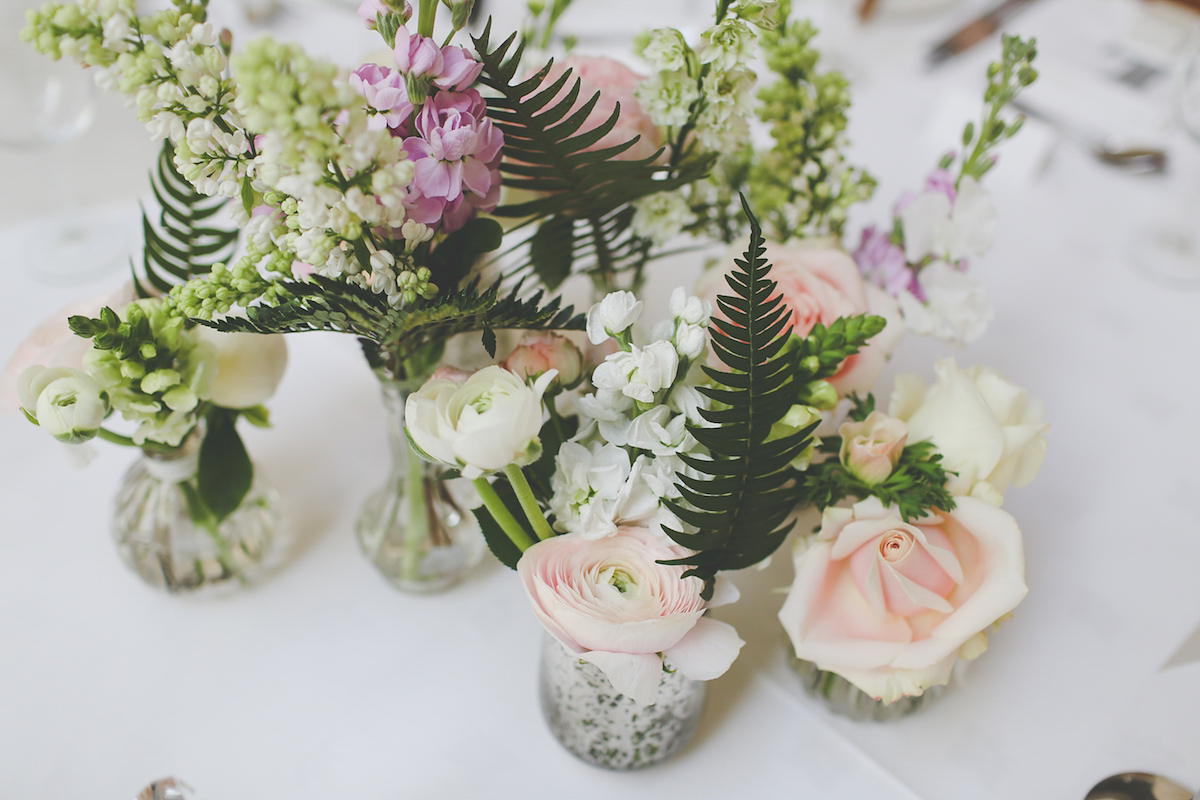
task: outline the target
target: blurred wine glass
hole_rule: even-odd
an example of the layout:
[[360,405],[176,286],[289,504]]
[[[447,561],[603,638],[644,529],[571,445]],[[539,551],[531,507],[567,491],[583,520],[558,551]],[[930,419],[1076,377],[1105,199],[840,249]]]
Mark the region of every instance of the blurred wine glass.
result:
[[15,154],[37,160],[58,211],[50,218],[24,224],[21,256],[32,276],[44,282],[63,283],[93,278],[120,265],[129,248],[129,237],[121,226],[114,226],[111,219],[93,219],[79,210],[75,188],[77,177],[68,175],[57,148],[80,135],[92,125],[96,110],[96,90],[90,74],[70,59],[52,60],[19,39],[30,0],[0,0],[0,148]]
[[[1179,289],[1200,289],[1200,177],[1192,170],[1184,175],[1184,197],[1170,203],[1166,214],[1159,220],[1136,232],[1132,239],[1130,257],[1134,267],[1145,276],[1163,285]],[[1173,105],[1172,114],[1179,127],[1196,143],[1200,145],[1200,37],[1187,50],[1177,74],[1176,85],[1171,95]]]

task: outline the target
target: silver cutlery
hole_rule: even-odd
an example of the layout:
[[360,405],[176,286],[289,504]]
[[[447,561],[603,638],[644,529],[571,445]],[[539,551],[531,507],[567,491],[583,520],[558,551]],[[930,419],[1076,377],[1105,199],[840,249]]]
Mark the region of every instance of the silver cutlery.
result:
[[1150,172],[1159,173],[1165,170],[1168,159],[1166,151],[1161,148],[1131,145],[1112,137],[1096,134],[1018,99],[1010,104],[1012,108],[1028,117],[1044,122],[1057,130],[1067,138],[1083,146],[1095,157],[1103,163],[1137,172]]
[[1193,795],[1192,791],[1173,781],[1155,774],[1139,772],[1127,772],[1111,776],[1099,782],[1089,791],[1083,800],[1196,800],[1200,795]]

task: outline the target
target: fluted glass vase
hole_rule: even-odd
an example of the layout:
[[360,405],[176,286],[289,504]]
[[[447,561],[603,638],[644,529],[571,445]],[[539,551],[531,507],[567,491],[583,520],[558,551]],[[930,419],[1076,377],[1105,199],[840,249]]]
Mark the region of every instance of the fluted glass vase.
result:
[[656,704],[643,706],[614,690],[606,675],[595,665],[581,660],[548,634],[543,641],[539,687],[541,708],[551,733],[568,751],[589,764],[612,770],[634,770],[658,764],[678,753],[693,737],[700,720],[705,692],[705,682],[692,680],[665,664]]
[[218,522],[198,508],[197,469],[204,429],[201,424],[178,447],[168,451],[146,448],[125,476],[117,494],[112,533],[122,561],[150,586],[173,594],[212,593],[235,589],[257,578],[274,566],[282,550],[277,493],[265,487],[256,472],[252,486],[238,507]]
[[792,668],[800,678],[802,685],[808,694],[823,701],[831,711],[858,720],[888,721],[906,716],[924,707],[942,695],[947,687],[943,685],[929,687],[920,695],[904,697],[891,702],[884,702],[864,692],[842,676],[819,668],[813,662],[791,657]]
[[356,535],[363,552],[387,580],[401,590],[418,593],[436,592],[453,585],[479,563],[485,551],[485,543],[477,522],[469,507],[469,495],[454,482],[438,480],[442,468],[424,461],[410,446],[404,430],[404,409],[407,395],[420,386],[381,377],[380,382],[387,420],[387,433],[391,458],[389,475],[383,484],[368,496],[357,521]]

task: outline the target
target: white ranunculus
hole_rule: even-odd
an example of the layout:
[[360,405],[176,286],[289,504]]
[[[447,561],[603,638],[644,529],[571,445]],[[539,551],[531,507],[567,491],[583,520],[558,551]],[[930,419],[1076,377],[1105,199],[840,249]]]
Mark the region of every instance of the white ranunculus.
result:
[[675,379],[679,364],[678,355],[673,345],[666,341],[657,341],[643,348],[632,345],[629,352],[620,352],[609,355],[604,362],[596,367],[592,379],[597,389],[621,393],[634,400],[646,404],[653,403],[656,393],[671,385]]
[[906,290],[897,298],[906,327],[919,335],[931,336],[959,346],[973,341],[980,337],[994,316],[994,310],[984,294],[980,283],[945,261],[935,261],[919,272],[921,287],[927,299],[924,303]]
[[928,388],[914,375],[897,376],[888,414],[907,422],[909,443],[930,439],[943,457],[942,466],[958,474],[950,477],[947,487],[952,495],[971,495],[997,503],[1010,485],[1022,486],[1034,479],[1046,452],[1045,434],[1050,427],[1043,421],[1043,404],[992,370],[976,366],[963,370],[951,359],[942,359],[936,363],[937,382]]
[[539,435],[544,415],[542,400],[545,389],[557,375],[556,370],[548,370],[527,386],[520,377],[498,366],[489,366],[478,371],[459,384],[446,380],[432,379],[406,400],[405,415],[406,430],[410,439],[425,456],[434,461],[461,468],[463,478],[474,479],[514,463],[521,465],[531,463],[540,453]]
[[84,372],[68,367],[47,368],[39,365],[28,367],[19,377],[17,387],[22,408],[35,417],[39,426],[56,439],[71,444],[77,444],[95,437],[108,411],[108,404],[98,383]]
[[638,321],[644,304],[630,291],[618,291],[606,295],[601,301],[590,308],[586,318],[586,331],[590,342],[595,345],[600,345],[609,339],[626,331]]
[[212,345],[215,352],[215,370],[209,390],[209,400],[216,405],[235,409],[246,408],[262,404],[274,394],[283,376],[287,363],[287,347],[283,335],[266,335],[251,333],[224,333],[200,326],[197,331],[201,340]]

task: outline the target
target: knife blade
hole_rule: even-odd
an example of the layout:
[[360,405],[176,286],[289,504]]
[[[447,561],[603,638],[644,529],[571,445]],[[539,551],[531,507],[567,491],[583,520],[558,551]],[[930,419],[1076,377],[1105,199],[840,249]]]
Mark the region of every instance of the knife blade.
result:
[[927,57],[927,66],[931,68],[935,67],[952,57],[964,51],[995,32],[1010,18],[1036,0],[1004,0],[1004,2],[967,24],[933,47]]

